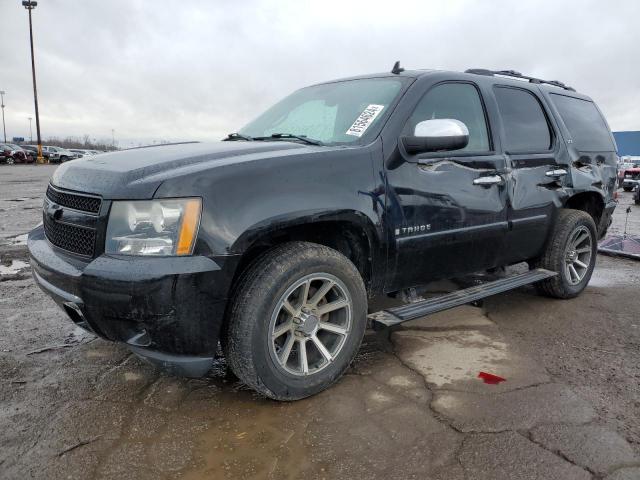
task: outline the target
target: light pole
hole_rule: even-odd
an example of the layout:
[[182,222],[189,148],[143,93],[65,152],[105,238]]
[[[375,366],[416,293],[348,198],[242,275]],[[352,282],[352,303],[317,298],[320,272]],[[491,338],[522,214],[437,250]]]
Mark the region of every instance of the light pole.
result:
[[111,129],[112,135],[112,147],[115,151],[115,130],[113,129]]
[[5,109],[4,101],[4,97],[5,91],[0,91],[0,103],[2,111],[3,130],[4,134],[4,140],[5,144],[7,142],[6,135],[6,128],[5,124],[4,107]]
[[29,122],[30,126],[30,142],[31,144],[33,140],[32,123],[32,117],[28,117]]
[[37,1],[31,0],[23,0],[22,4],[28,11],[31,54],[32,73],[34,97],[37,137],[37,163],[41,164],[46,162],[42,155],[42,147],[40,130],[39,115],[36,80],[34,55],[32,21],[32,11],[37,5]]

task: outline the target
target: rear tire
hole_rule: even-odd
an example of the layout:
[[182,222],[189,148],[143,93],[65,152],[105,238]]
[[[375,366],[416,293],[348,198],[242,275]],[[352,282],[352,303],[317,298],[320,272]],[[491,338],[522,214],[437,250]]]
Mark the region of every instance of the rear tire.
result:
[[13,165],[15,162],[13,158],[9,157],[6,160],[6,164],[11,165]]
[[353,263],[339,252],[321,245],[304,242],[290,242],[277,247],[258,258],[243,275],[232,301],[223,347],[229,367],[240,380],[260,393],[277,400],[297,400],[320,392],[336,381],[348,367],[359,349],[366,327],[367,295],[361,276]]
[[595,266],[597,251],[597,230],[592,217],[584,211],[568,209],[560,209],[542,256],[535,262],[535,266],[557,272],[556,276],[541,281],[536,284],[538,291],[544,295],[552,297],[565,299],[575,297],[581,293],[588,284]]

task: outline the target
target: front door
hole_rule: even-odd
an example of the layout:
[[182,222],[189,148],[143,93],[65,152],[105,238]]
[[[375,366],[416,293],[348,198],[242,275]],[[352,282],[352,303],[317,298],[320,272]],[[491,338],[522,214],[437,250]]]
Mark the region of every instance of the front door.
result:
[[409,156],[403,153],[403,161],[388,165],[386,171],[386,210],[385,221],[389,238],[388,270],[386,290],[391,291],[500,265],[507,227],[505,157],[495,153],[489,131],[486,112],[479,89],[475,84],[466,82],[447,82],[438,84],[427,90],[404,126],[402,134],[412,134],[416,125],[422,121],[432,119],[455,119],[463,122],[469,130],[469,143],[465,148],[455,151]]

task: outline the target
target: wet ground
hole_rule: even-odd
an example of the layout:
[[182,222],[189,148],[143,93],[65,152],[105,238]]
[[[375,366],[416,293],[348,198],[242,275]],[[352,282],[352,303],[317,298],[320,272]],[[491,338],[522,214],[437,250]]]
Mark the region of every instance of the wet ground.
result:
[[[293,403],[278,403],[261,398],[241,386],[227,371],[222,359],[204,380],[187,380],[168,376],[140,362],[124,348],[95,338],[74,327],[51,301],[34,286],[27,266],[23,234],[40,220],[41,199],[53,166],[0,166],[0,425],[0,478],[222,479],[226,478],[321,479],[363,478],[372,479],[640,479],[640,262],[601,256],[591,284],[579,299],[561,301],[538,297],[530,287],[491,298],[480,307],[467,306],[409,323],[389,336],[369,334],[355,364],[338,384],[316,397]],[[612,229],[621,231],[630,194],[623,194]],[[640,207],[632,206],[628,228],[640,232]],[[482,371],[506,378],[505,382],[489,385],[476,377]],[[450,288],[442,283],[434,289]]]

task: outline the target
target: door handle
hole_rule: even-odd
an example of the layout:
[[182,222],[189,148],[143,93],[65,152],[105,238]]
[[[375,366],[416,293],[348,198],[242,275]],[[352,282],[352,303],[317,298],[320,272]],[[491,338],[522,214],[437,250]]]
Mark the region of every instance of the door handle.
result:
[[473,180],[473,185],[485,186],[498,185],[503,183],[503,178],[499,175],[492,175],[490,176],[480,177]]
[[559,177],[567,175],[567,170],[563,169],[556,169],[548,171],[544,174],[548,177]]

